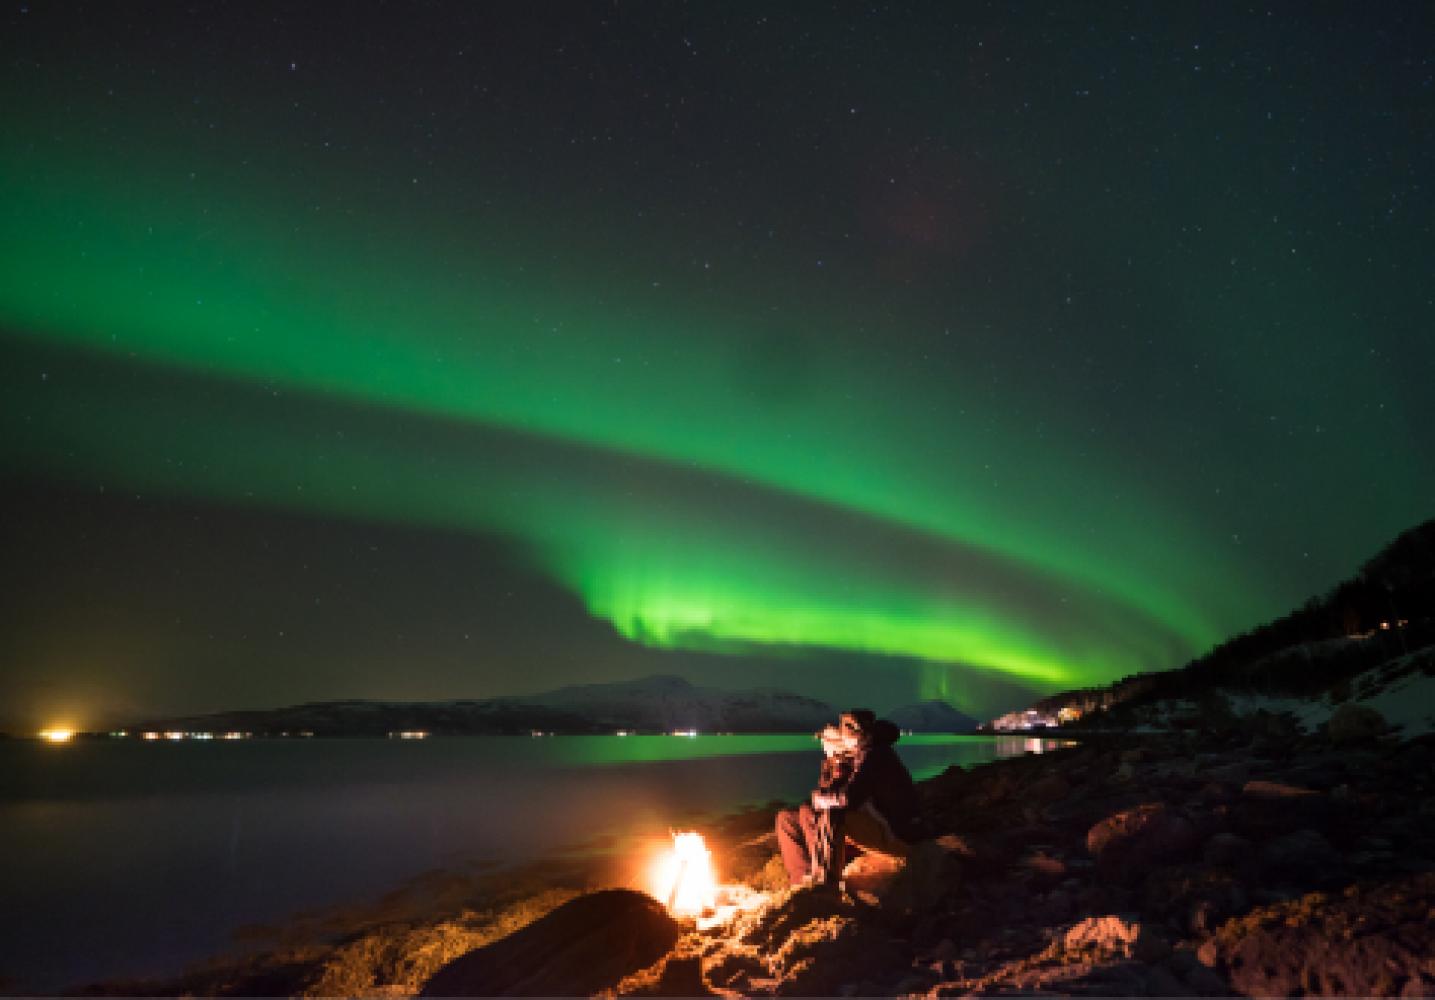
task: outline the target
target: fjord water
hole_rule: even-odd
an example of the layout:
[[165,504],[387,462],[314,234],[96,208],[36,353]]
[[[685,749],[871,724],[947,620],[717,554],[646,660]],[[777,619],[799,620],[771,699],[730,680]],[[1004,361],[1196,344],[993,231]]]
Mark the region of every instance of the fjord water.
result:
[[[482,737],[415,741],[329,740],[151,743],[133,740],[84,741],[58,747],[28,740],[0,741],[0,846],[6,902],[0,912],[0,990],[54,991],[102,978],[167,974],[227,947],[235,930],[245,924],[281,921],[301,909],[372,899],[423,871],[482,863],[516,863],[606,837],[643,836],[774,799],[799,801],[814,782],[820,755],[812,735],[660,736]],[[908,736],[897,747],[916,778],[1044,747],[1039,741],[1015,738]]]

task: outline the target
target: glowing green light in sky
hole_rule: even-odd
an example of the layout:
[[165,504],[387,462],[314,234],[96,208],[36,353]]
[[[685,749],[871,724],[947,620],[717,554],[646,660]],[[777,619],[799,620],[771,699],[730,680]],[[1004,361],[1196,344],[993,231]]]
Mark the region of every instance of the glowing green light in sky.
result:
[[[976,407],[969,387],[943,383],[916,367],[889,377],[845,340],[826,337],[841,317],[812,315],[782,321],[814,351],[791,398],[753,390],[734,345],[762,335],[708,305],[687,310],[667,300],[636,304],[574,276],[520,274],[491,241],[422,246],[414,232],[286,226],[260,202],[215,191],[166,191],[143,176],[111,177],[12,154],[3,161],[0,320],[11,334],[201,376],[462,422],[482,433],[538,433],[533,449],[418,458],[413,440],[298,441],[250,403],[232,420],[201,401],[182,405],[116,396],[112,415],[51,413],[26,461],[65,475],[103,475],[182,493],[503,532],[523,542],[538,563],[629,639],[657,645],[830,647],[972,665],[1055,686],[1157,666],[1216,641],[1245,587],[1215,566],[1184,579],[1183,597],[1164,582],[1169,565],[1200,566],[1199,549],[1132,480],[1119,481],[1097,458],[1023,436],[998,410]],[[548,442],[586,445],[595,467],[576,477]],[[698,472],[748,495],[734,507],[704,500]],[[8,406],[45,406],[35,387],[20,387]],[[910,558],[882,554],[894,535]],[[641,468],[639,487],[622,481],[627,468]],[[804,527],[803,503],[821,511]]]

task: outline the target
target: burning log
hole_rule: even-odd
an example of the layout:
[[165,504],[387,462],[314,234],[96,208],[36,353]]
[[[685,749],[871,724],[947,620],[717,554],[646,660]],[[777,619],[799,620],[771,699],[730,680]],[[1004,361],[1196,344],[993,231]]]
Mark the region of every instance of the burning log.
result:
[[692,920],[699,931],[707,932],[729,924],[737,914],[754,909],[767,901],[767,895],[740,884],[718,883],[711,853],[702,835],[696,832],[672,832],[672,848],[660,856],[650,870],[649,882],[651,895],[665,906],[671,916],[680,920]]
[[673,850],[661,860],[657,871],[655,897],[665,904],[670,914],[676,917],[696,918],[713,911],[716,902],[717,886],[711,855],[701,834],[694,832],[673,832]]

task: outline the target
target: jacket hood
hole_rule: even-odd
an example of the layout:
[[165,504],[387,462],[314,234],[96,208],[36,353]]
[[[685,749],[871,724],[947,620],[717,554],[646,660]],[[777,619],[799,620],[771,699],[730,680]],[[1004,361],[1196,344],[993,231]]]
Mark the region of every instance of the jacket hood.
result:
[[878,719],[871,729],[871,744],[876,745],[885,745],[889,746],[899,741],[901,735],[900,730],[894,723],[886,719]]

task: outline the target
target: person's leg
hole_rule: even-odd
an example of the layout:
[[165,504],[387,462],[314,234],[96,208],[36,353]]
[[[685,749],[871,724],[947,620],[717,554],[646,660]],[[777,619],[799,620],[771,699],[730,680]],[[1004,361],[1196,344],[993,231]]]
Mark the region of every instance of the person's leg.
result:
[[908,857],[910,846],[896,836],[884,818],[869,806],[853,811],[847,816],[844,828],[846,838],[866,851],[900,859]]
[[840,879],[845,863],[844,836],[844,809],[828,809],[814,815],[816,834],[814,842],[817,846],[813,860],[813,871],[817,880],[835,885]]
[[811,812],[810,806],[804,805],[801,810],[784,810],[779,812],[776,819],[776,831],[779,847],[790,882],[795,885],[808,875],[810,868],[810,845],[812,841],[808,835],[809,824],[804,822],[803,811]]

